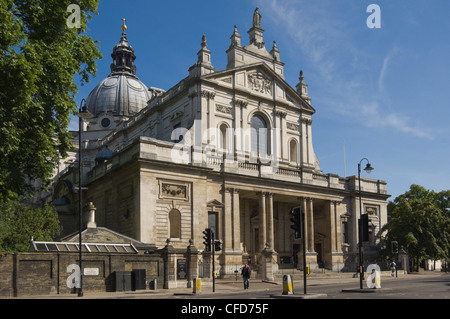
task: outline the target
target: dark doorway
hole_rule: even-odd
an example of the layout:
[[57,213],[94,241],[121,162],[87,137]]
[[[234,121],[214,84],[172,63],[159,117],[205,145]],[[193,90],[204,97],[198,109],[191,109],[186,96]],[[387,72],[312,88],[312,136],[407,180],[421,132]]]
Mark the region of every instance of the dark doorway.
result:
[[320,243],[315,243],[315,251],[317,254],[317,262],[319,267],[322,268],[323,268],[323,259],[322,244]]

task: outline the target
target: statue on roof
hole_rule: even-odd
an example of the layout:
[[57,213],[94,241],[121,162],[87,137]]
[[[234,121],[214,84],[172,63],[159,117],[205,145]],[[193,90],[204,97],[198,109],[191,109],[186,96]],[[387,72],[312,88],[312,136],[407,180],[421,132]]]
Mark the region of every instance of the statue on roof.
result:
[[257,7],[254,12],[253,19],[253,27],[260,27],[261,23],[261,14],[259,12],[259,8]]

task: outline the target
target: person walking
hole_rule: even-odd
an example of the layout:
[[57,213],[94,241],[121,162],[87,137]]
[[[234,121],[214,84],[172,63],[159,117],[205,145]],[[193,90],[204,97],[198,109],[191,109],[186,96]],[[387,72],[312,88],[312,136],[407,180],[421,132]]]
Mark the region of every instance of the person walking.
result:
[[251,274],[251,269],[248,264],[245,264],[245,265],[242,270],[241,273],[243,277],[244,283],[244,289],[248,289],[249,287],[249,281]]
[[393,260],[390,264],[391,271],[391,275],[393,278],[395,274],[396,276],[396,264]]

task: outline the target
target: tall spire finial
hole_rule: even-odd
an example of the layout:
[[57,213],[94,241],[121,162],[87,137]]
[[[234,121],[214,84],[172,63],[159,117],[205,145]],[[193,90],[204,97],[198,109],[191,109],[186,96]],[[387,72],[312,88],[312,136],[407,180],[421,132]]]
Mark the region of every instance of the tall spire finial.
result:
[[202,48],[206,48],[207,47],[207,43],[206,36],[204,33],[202,37],[202,42],[201,44]]
[[307,103],[311,103],[311,99],[308,94],[308,86],[305,82],[304,79],[304,75],[303,70],[300,70],[300,73],[299,82],[296,87],[297,88],[297,92]]
[[122,27],[121,27],[123,32],[125,32],[127,29],[126,23],[125,25],[126,19],[124,18],[122,18],[123,23]]
[[113,57],[113,62],[111,66],[111,72],[114,73],[125,73],[123,72],[129,73],[136,76],[136,67],[134,64],[136,57],[134,53],[134,49],[128,44],[126,29],[127,31],[126,19],[122,18],[123,23],[121,27],[122,31],[121,39],[117,45],[113,48],[112,59]]

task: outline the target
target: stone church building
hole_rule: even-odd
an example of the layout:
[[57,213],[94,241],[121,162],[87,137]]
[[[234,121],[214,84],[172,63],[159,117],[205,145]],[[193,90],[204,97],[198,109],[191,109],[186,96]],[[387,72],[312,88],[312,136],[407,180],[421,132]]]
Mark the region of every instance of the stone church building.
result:
[[[260,13],[256,8],[247,45],[235,25],[227,52],[228,63],[225,70],[215,70],[213,56],[204,35],[194,64],[188,67],[188,75],[167,91],[147,86],[139,80],[135,64],[136,54],[129,41],[124,19],[120,41],[112,50],[111,74],[94,88],[85,101],[87,108],[95,117],[83,121],[82,145],[74,144],[82,148],[83,196],[87,203],[92,202],[96,208],[96,224],[144,243],[150,243],[162,248],[169,242],[174,248],[186,248],[191,244],[203,251],[203,230],[212,228],[223,249],[215,254],[217,276],[234,275],[234,271],[248,262],[259,277],[271,279],[281,268],[295,268],[302,255],[302,240],[294,238],[290,212],[293,207],[301,206],[305,212],[306,238],[306,261],[312,272],[321,267],[336,271],[355,271],[358,264],[358,245],[357,226],[360,213],[358,176],[340,177],[335,174],[324,174],[314,151],[312,128],[314,111],[302,71],[294,88],[284,80],[284,67],[276,43],[268,50],[264,41]],[[61,163],[50,200],[57,204],[65,236],[78,230],[78,156],[76,151],[65,163]],[[362,210],[370,217],[370,239],[364,245],[365,258],[374,258],[382,227],[387,221],[387,199],[386,182],[361,177]],[[204,251],[201,257],[206,261],[212,255]],[[74,132],[74,141],[78,140],[78,132]]]

